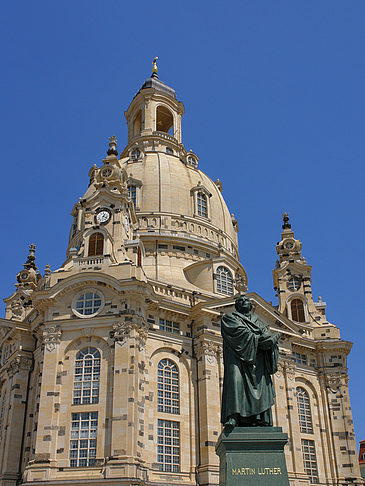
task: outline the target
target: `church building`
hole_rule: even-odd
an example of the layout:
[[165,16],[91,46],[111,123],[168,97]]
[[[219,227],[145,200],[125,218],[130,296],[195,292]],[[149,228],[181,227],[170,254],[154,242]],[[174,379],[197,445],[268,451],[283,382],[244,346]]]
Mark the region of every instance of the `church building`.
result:
[[363,484],[359,468],[348,389],[347,359],[352,343],[341,339],[338,327],[326,320],[326,302],[313,300],[311,288],[311,267],[302,255],[302,244],[295,236],[288,215],[284,213],[273,278],[280,305],[274,306],[255,293],[247,291],[247,275],[239,259],[238,237],[239,224],[226,205],[220,180],[214,182],[199,168],[199,155],[186,150],[182,142],[183,103],[177,100],[175,90],[160,81],[155,65],[152,75],[142,85],[125,113],[129,140],[118,155],[117,138],[111,136],[106,158],[89,170],[86,193],[74,204],[66,260],[56,271],[47,266],[42,275],[38,268],[33,244],[23,268],[18,272],[15,292],[6,299],[6,315],[0,321],[0,486],[32,485],[127,486],[218,486],[220,465],[214,448],[221,431],[220,410],[223,375],[222,339],[220,332],[220,317],[233,309],[236,295],[247,292],[257,317],[274,331],[281,331],[279,370],[273,378],[277,397],[273,412],[274,425],[282,427],[289,437],[285,452],[291,486]]

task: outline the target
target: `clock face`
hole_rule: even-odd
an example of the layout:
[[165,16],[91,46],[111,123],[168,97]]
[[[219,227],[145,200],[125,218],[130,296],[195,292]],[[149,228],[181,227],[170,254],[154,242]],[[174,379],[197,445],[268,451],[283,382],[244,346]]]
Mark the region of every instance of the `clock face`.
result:
[[108,222],[111,216],[109,211],[105,210],[102,210],[97,213],[96,218],[97,222],[101,224],[104,224]]
[[292,249],[294,247],[294,243],[290,241],[285,244],[285,248],[290,249]]
[[102,176],[106,178],[110,176],[112,174],[112,170],[109,168],[107,168],[102,171]]

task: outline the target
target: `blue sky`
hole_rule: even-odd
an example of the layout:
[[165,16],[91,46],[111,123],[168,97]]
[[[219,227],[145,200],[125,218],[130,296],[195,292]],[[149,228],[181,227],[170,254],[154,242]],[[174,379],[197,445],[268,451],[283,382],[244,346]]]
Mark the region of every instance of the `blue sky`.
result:
[[62,264],[66,249],[73,205],[87,188],[89,167],[104,157],[109,135],[116,134],[121,148],[126,143],[126,129],[123,112],[150,72],[153,56],[159,56],[159,78],[174,88],[187,109],[182,122],[185,148],[194,150],[200,158],[200,168],[213,179],[221,178],[225,199],[240,224],[240,257],[249,277],[249,288],[275,304],[271,272],[276,261],[275,244],[280,239],[282,211],[289,211],[296,237],[303,241],[303,254],[312,266],[312,288],[315,299],[320,294],[328,304],[327,318],[340,328],[342,337],[355,343],[349,358],[350,392],[357,441],[365,439],[362,349],[365,343],[364,319],[361,304],[364,300],[364,189],[365,38],[364,33],[365,4],[363,0],[254,1],[136,2],[84,0],[56,2],[18,0],[14,2],[3,2],[0,22],[1,94],[0,144],[2,153],[2,179],[1,202],[3,218],[1,297],[7,297],[13,292],[15,277],[25,260],[29,243],[37,244],[37,263],[42,272],[47,262],[53,270]]

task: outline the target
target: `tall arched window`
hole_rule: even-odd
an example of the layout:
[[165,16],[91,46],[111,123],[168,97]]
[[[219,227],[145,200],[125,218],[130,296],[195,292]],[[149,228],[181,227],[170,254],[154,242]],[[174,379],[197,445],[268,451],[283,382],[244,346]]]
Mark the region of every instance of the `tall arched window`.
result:
[[300,431],[304,433],[313,433],[312,415],[311,414],[310,399],[308,393],[305,389],[301,387],[297,387],[296,390],[298,410],[299,422],[300,427]]
[[156,130],[159,131],[173,134],[173,116],[169,109],[164,106],[158,106],[156,112]]
[[217,291],[218,292],[228,295],[233,295],[233,281],[231,273],[226,267],[220,266],[217,269],[216,273]]
[[299,299],[293,299],[291,302],[291,310],[292,320],[296,321],[297,322],[305,322],[305,317],[303,301]]
[[208,213],[207,198],[206,194],[205,194],[202,192],[197,192],[197,213],[199,216],[208,217]]
[[169,359],[162,359],[158,365],[158,411],[168,413],[179,414],[179,374],[177,366],[174,362]]
[[104,245],[104,237],[102,233],[94,233],[90,236],[89,241],[88,256],[92,256],[103,255]]
[[134,185],[128,185],[128,195],[131,200],[133,203],[136,208],[136,186]]
[[73,404],[82,404],[99,403],[100,364],[100,353],[96,348],[88,347],[79,352],[77,355],[75,365],[74,385],[73,400]]

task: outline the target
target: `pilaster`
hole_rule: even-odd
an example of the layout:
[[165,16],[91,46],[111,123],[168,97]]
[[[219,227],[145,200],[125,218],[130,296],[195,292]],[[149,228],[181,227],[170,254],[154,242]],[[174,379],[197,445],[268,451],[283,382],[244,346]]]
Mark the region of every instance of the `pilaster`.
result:
[[222,354],[222,346],[219,341],[213,340],[211,335],[205,334],[201,334],[195,343],[194,350],[197,359],[198,391],[198,402],[200,445],[200,463],[197,468],[199,477],[199,482],[201,485],[210,484],[218,484],[219,480],[219,467],[217,457],[215,452],[215,448],[221,428],[220,420],[221,400],[221,394],[217,388],[217,384],[222,376],[222,366],[221,362]]

